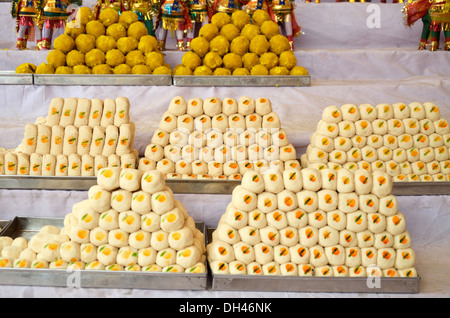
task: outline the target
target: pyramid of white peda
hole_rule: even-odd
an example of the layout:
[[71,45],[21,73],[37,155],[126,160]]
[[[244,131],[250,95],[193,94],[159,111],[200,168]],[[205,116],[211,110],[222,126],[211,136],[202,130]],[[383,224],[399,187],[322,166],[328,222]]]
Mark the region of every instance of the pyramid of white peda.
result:
[[386,172],[397,181],[450,181],[450,158],[449,154],[450,140],[450,130],[447,120],[440,118],[440,111],[436,104],[429,102],[422,103],[414,102],[408,105],[401,103],[389,104],[385,103],[374,106],[369,104],[356,105],[352,104],[346,104],[339,108],[333,105],[325,108],[305,154],[301,156],[301,163],[303,167],[312,167],[320,170],[326,167],[336,170],[343,167],[353,171],[359,168],[365,169],[370,172],[380,170]]
[[212,272],[216,274],[249,275],[324,276],[355,277],[375,276],[394,277],[416,277],[417,273],[414,267],[415,259],[404,215],[398,211],[396,197],[390,194],[393,185],[392,179],[386,172],[378,171],[371,173],[363,169],[352,171],[345,169],[336,170],[325,168],[320,171],[313,168],[305,168],[300,171],[292,170],[265,175],[255,171],[247,171],[242,178],[242,184],[234,189],[231,201],[212,235],[212,240],[207,246],[207,256]]
[[119,270],[200,273],[206,272],[206,251],[203,233],[197,229],[194,221],[180,202],[174,199],[173,192],[166,186],[162,174],[158,171],[143,172],[136,169],[122,169],[118,167],[100,168],[97,178],[97,185],[90,187],[87,199],[74,205],[71,212],[65,216],[64,227],[60,229],[54,226],[45,226],[27,242],[23,237],[13,240],[8,237],[0,237],[0,267],[49,268],[73,268],[91,270]]
[[243,96],[238,99],[230,98],[221,99],[214,97],[203,100],[199,98],[194,98],[187,101],[182,96],[176,96],[171,101],[167,112],[162,116],[159,127],[154,133],[150,143],[145,149],[145,158],[140,159],[138,169],[144,171],[157,169],[162,172],[167,179],[223,179],[240,180],[246,171],[253,170],[263,172],[267,170],[274,171],[280,171],[294,169],[301,170],[300,164],[296,158],[296,150],[290,143],[277,115],[273,110],[269,99]]
[[119,97],[115,99],[108,99],[64,98],[58,97],[51,100],[47,116],[38,118],[34,124],[26,124],[24,137],[21,143],[16,149],[0,152],[0,174],[13,175],[80,176],[95,176],[100,168],[107,167],[136,168],[139,160],[138,151],[133,148],[135,125],[131,122],[129,113],[130,103],[126,97]]

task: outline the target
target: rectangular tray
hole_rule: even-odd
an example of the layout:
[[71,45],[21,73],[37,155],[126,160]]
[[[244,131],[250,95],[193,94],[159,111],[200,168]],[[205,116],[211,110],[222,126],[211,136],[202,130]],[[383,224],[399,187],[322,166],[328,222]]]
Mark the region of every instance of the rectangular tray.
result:
[[11,221],[9,220],[0,220],[0,236],[3,236],[3,234],[2,234],[4,230]]
[[0,84],[5,85],[32,85],[33,83],[33,74],[16,74],[15,72],[11,71],[0,71]]
[[[384,277],[378,278],[356,277],[299,277],[277,276],[228,275],[217,274],[211,273],[212,281],[211,289],[219,291],[254,291],[277,292],[322,292],[326,293],[330,292],[337,293],[401,293],[410,294],[419,292],[420,277],[405,278],[401,277],[388,278]],[[207,228],[207,235],[206,237],[208,245],[212,240],[213,228]]]
[[56,85],[71,86],[75,85],[104,86],[168,86],[172,85],[172,75],[134,75],[128,74],[118,75],[114,74],[114,75],[101,74],[88,76],[79,74],[34,74],[34,85]]
[[[66,287],[74,286],[84,288],[116,288],[157,289],[180,290],[205,290],[207,286],[208,273],[199,274],[175,273],[158,273],[136,272],[117,271],[117,272],[101,270],[97,271],[83,270],[78,271],[45,269],[26,269],[2,268],[0,271],[0,284],[5,285],[39,286]],[[15,238],[20,236],[29,239],[39,231],[42,226],[47,225],[54,225],[61,228],[63,224],[63,219],[59,218],[17,217],[5,228],[3,235],[9,236]],[[205,233],[205,225],[202,223],[196,223],[197,228]]]
[[173,85],[178,86],[229,86],[252,87],[272,87],[287,86],[291,87],[310,86],[311,82],[311,78],[309,75],[303,76],[289,76],[291,75],[279,76],[274,75],[268,76],[196,76],[173,76]]
[[[48,176],[42,176],[0,175],[0,189],[25,189],[83,191],[88,190],[91,186],[96,185],[96,177],[70,177]],[[240,181],[228,180],[190,180],[166,179],[166,184],[171,188],[174,193],[187,194],[231,194],[234,188],[242,183]],[[392,194],[400,196],[407,196],[412,195],[416,196],[425,195],[450,195],[450,182],[424,182],[394,182],[393,187]]]

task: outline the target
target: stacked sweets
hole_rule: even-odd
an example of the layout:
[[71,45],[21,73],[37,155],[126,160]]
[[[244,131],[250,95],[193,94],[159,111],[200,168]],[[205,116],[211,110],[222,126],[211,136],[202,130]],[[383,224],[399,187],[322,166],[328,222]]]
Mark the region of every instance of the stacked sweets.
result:
[[79,176],[95,176],[100,168],[109,166],[113,167],[134,168],[138,161],[138,151],[132,148],[135,131],[135,125],[130,120],[129,112],[130,104],[126,97],[119,97],[115,99],[108,99],[64,98],[58,97],[52,99],[46,118],[38,118],[35,124],[26,124],[23,142],[16,149],[0,152],[0,159],[2,163],[0,173],[8,175]]
[[226,98],[222,100],[216,97],[211,97],[204,100],[197,98],[186,100],[180,96],[176,96],[171,100],[168,110],[162,117],[159,128],[155,131],[150,143],[145,149],[145,157],[140,159],[139,169],[144,171],[156,169],[162,172],[167,178],[200,179],[207,178],[240,180],[245,171],[251,170],[264,171],[269,169],[282,171],[287,168],[301,169],[299,163],[296,159],[296,150],[289,142],[285,131],[281,127],[280,119],[272,109],[270,100],[266,98],[253,99],[245,95],[237,100],[233,98]]
[[438,106],[430,102],[421,103],[415,102],[408,105],[402,103],[388,104],[384,103],[375,106],[364,104],[357,106],[353,104],[346,104],[339,108],[335,106],[327,106],[323,112],[322,119],[318,124],[316,132],[311,136],[311,142],[306,152],[301,158],[302,165],[319,169],[326,167],[337,169],[342,167],[352,170],[360,168],[370,171],[384,171],[398,181],[450,181],[450,159],[449,155],[450,139],[450,129],[446,120],[441,118]]
[[71,213],[66,215],[63,229],[50,225],[45,226],[28,241],[23,238],[0,237],[0,267],[33,268],[104,270],[116,270],[200,273],[205,272],[205,246],[203,233],[197,229],[195,223],[180,202],[174,199],[173,192],[165,184],[162,174],[157,171],[142,172],[136,169],[104,168],[99,171],[96,185],[90,188],[87,199],[74,205]]
[[362,277],[366,276],[405,277],[418,276],[414,267],[415,256],[403,214],[397,210],[397,200],[391,193],[392,179],[387,173],[379,170],[371,173],[363,169],[351,171],[344,169],[335,170],[327,168],[320,170],[305,167],[301,171],[287,170],[283,172],[261,174],[251,170],[244,174],[241,185],[235,188],[232,194],[232,201],[219,221],[217,229],[212,233],[212,241],[207,247],[208,260],[212,271],[217,274],[229,274],[266,275]]

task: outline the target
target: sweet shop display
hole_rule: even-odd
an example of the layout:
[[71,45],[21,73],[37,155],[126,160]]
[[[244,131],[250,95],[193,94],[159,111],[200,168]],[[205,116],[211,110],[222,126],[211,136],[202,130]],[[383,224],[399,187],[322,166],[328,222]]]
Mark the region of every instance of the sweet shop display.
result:
[[74,205],[71,212],[65,216],[63,229],[49,224],[44,226],[28,240],[23,237],[12,238],[8,237],[0,237],[0,267],[43,269],[61,269],[156,272],[177,273],[206,273],[205,254],[205,246],[203,233],[197,229],[194,221],[180,202],[174,199],[171,189],[166,186],[161,173],[154,171],[144,173],[135,169],[102,168],[97,177],[97,184],[88,191],[88,198]]
[[49,52],[46,59],[47,63],[43,63],[36,67],[27,63],[20,65],[16,68],[16,73],[25,73],[30,72],[40,74],[171,74],[171,67],[164,60],[164,55],[159,51],[156,38],[148,34],[148,30],[145,24],[139,21],[136,13],[129,11],[120,14],[112,8],[106,8],[100,12],[97,21],[89,9],[81,12],[81,25],[79,26],[69,24],[66,28],[65,33],[57,37],[54,41],[54,49]]
[[313,167],[317,169],[330,168],[336,170],[343,168],[353,171],[357,169],[364,169],[370,172],[383,171],[393,177],[395,181],[450,181],[450,159],[449,155],[450,131],[447,120],[441,118],[439,107],[431,102],[420,103],[414,102],[408,105],[404,103],[382,103],[375,106],[368,104],[346,104],[339,107],[333,105],[325,108],[321,119],[317,125],[317,130],[311,137],[311,142],[306,151],[301,157],[301,163],[303,167]]
[[371,276],[386,277],[416,277],[415,255],[406,226],[405,216],[398,210],[396,197],[390,194],[392,187],[392,179],[387,173],[379,171],[372,173],[362,169],[352,172],[346,169],[335,171],[331,169],[318,170],[311,168],[305,168],[300,171],[292,170],[267,174],[249,171],[244,174],[241,185],[234,189],[231,202],[227,207],[212,235],[212,240],[207,246],[207,255],[211,270],[215,274],[244,275],[304,276],[365,277]]
[[266,11],[259,9],[254,12],[251,17],[245,11],[237,10],[230,15],[224,12],[219,12],[212,16],[211,23],[205,25],[199,30],[199,35],[190,42],[190,51],[183,54],[181,64],[174,67],[173,75],[253,75],[263,76],[272,75],[308,75],[307,69],[299,65],[293,50],[293,40],[281,34],[278,24],[271,20],[270,16]]
[[195,98],[186,101],[182,96],[175,96],[171,101],[168,109],[161,118],[159,127],[154,133],[150,143],[145,150],[145,157],[140,159],[138,169],[144,171],[156,169],[163,173],[167,179],[222,179],[239,180],[246,171],[254,169],[262,173],[268,171],[282,171],[286,169],[301,169],[297,157],[295,148],[289,142],[286,132],[281,126],[280,120],[277,114],[273,111],[271,101],[266,98],[260,98],[254,99],[245,95],[238,99],[210,97],[205,99]]
[[119,97],[115,99],[109,99],[63,98],[52,98],[48,111],[48,115],[37,119],[35,123],[26,124],[22,143],[15,149],[2,149],[0,154],[1,166],[0,174],[9,175],[56,176],[95,176],[101,168],[110,167],[135,168],[139,160],[139,153],[133,146],[135,131],[135,125],[130,119],[129,111],[130,107],[129,100],[125,97]]

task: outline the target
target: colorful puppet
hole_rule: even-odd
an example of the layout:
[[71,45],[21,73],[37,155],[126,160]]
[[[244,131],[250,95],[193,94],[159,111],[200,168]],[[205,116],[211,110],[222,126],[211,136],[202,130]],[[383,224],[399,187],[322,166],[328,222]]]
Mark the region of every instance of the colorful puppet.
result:
[[294,50],[294,42],[293,38],[299,36],[301,31],[301,27],[297,24],[294,13],[294,0],[271,0],[269,4],[269,12],[273,21],[277,22],[280,26],[281,32],[284,29],[285,34],[290,44],[292,50]]
[[41,30],[39,24],[39,18],[41,11],[41,2],[38,0],[13,0],[11,4],[11,13],[12,17],[16,19],[16,25],[17,37],[16,48],[20,50],[27,49],[27,41],[36,41],[37,47],[39,49],[42,41],[41,34]]

